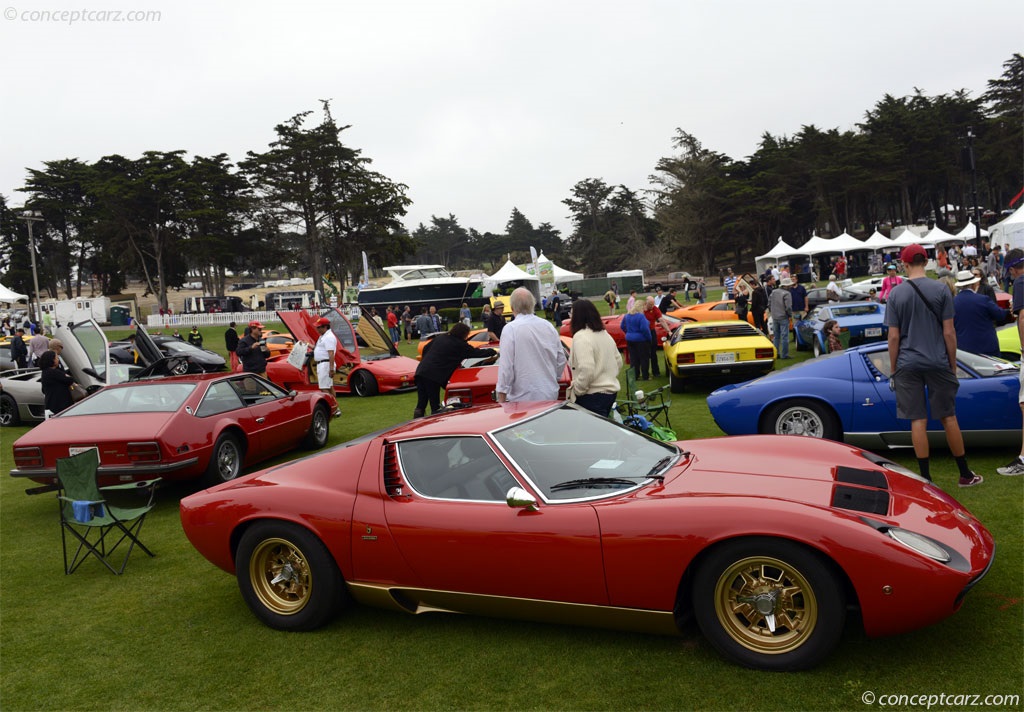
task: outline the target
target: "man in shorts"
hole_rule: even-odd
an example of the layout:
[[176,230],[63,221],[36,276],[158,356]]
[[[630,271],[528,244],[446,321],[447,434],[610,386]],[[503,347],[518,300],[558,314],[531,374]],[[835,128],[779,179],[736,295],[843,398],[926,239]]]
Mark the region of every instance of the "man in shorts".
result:
[[[336,366],[335,361],[335,356],[338,346],[338,342],[330,327],[330,320],[325,317],[321,317],[316,320],[315,325],[319,337],[314,348],[313,355],[316,368],[319,389],[336,398],[334,388],[333,378]],[[335,400],[334,417],[340,416],[341,412]]]
[[907,279],[891,291],[885,314],[885,321],[888,328],[888,348],[892,372],[889,386],[895,391],[898,418],[910,420],[912,442],[922,476],[930,481],[929,449],[927,426],[929,415],[942,423],[949,448],[959,469],[959,487],[970,487],[981,483],[984,479],[970,470],[967,463],[962,434],[955,414],[955,402],[959,384],[956,374],[956,341],[953,296],[945,285],[926,276],[927,255],[922,245],[914,244],[902,250],[901,259],[907,269]]
[[[1024,250],[1017,248],[1008,251],[1005,257],[1004,266],[1012,283],[1012,302],[1020,342],[1024,349]],[[1022,433],[1022,449],[1019,457],[1002,467],[997,468],[997,472],[1001,475],[1010,476],[1024,475],[1024,433]],[[1024,369],[1021,369],[1020,382],[1020,388],[1017,399],[1024,412]]]

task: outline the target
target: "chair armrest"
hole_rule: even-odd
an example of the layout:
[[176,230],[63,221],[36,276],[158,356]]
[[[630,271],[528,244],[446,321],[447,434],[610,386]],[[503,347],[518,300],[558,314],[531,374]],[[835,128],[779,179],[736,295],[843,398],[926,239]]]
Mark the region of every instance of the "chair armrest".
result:
[[83,502],[91,505],[96,504],[100,504],[104,503],[104,500],[76,500],[72,498],[61,495],[58,495],[58,499],[68,502]]
[[126,483],[124,484],[104,486],[99,488],[101,492],[106,491],[128,491],[148,488],[154,486],[162,481],[162,477],[149,480]]

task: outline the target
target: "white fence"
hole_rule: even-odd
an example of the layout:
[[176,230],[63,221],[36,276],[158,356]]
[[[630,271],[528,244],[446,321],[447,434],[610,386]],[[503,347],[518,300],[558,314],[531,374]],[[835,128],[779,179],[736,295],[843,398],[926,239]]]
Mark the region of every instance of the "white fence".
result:
[[[255,320],[265,324],[269,321],[278,322],[279,318],[276,311],[247,311],[245,312],[187,313],[167,315],[151,314],[146,317],[145,326],[147,330],[180,327],[186,327],[190,330],[193,325],[204,326],[213,326],[222,325],[226,327],[233,320],[240,329],[248,325],[250,321]],[[324,311],[329,308],[325,306]]]

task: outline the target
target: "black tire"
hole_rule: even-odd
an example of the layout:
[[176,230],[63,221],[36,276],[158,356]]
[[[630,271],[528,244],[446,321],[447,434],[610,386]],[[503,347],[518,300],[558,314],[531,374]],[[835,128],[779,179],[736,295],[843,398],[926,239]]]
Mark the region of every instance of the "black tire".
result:
[[351,389],[354,394],[360,397],[369,397],[377,395],[379,391],[379,387],[375,378],[369,371],[363,370],[358,370],[351,376]]
[[319,449],[325,446],[329,437],[330,415],[328,407],[321,404],[315,408],[312,415],[310,427],[304,439],[303,446],[309,449]]
[[672,369],[668,368],[668,364],[666,362],[666,368],[668,372],[670,389],[672,393],[683,393],[685,390],[685,380],[677,376]]
[[837,417],[827,406],[809,399],[792,399],[775,404],[766,411],[761,424],[761,432],[769,434],[806,436],[838,441],[842,441],[843,433]]
[[5,393],[0,395],[0,427],[16,426],[21,424],[21,419],[18,410],[17,404],[13,397]]
[[845,622],[846,607],[844,590],[832,565],[820,554],[795,542],[763,537],[727,542],[713,550],[699,566],[693,582],[694,614],[701,631],[716,650],[725,657],[747,667],[770,671],[789,671],[807,669],[820,663],[839,643]]
[[336,563],[323,542],[311,532],[293,523],[270,520],[258,522],[246,530],[240,541],[236,558],[236,575],[241,593],[248,606],[260,621],[275,629],[291,631],[309,631],[325,625],[349,602],[343,579]]
[[207,470],[204,476],[204,482],[208,487],[230,481],[238,477],[241,473],[244,460],[244,448],[237,435],[229,433],[223,433],[218,438],[214,446]]

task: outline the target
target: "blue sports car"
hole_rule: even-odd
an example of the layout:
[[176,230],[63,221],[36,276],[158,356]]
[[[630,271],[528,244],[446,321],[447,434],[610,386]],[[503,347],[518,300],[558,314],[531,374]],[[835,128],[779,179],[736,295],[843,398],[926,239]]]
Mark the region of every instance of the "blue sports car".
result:
[[830,320],[834,320],[839,324],[841,331],[839,338],[845,347],[878,341],[885,341],[887,337],[887,328],[884,322],[885,316],[885,306],[879,303],[867,301],[824,304],[810,312],[806,319],[796,322],[794,328],[797,350],[813,349],[815,357],[828,353],[827,336],[824,331],[824,325]]
[[[868,449],[911,445],[910,421],[896,418],[895,394],[889,388],[890,367],[887,343],[868,344],[800,363],[748,382],[725,386],[712,392],[706,401],[717,425],[728,435],[763,433],[798,435],[842,441]],[[1019,389],[1019,365],[958,350],[958,376],[960,385],[956,402],[958,421],[967,444],[977,446],[1019,446],[1022,418],[1017,396]],[[937,446],[945,446],[944,431],[939,421],[928,420],[929,441]]]

